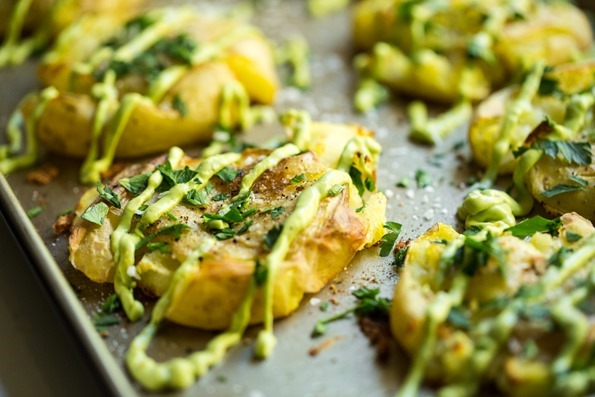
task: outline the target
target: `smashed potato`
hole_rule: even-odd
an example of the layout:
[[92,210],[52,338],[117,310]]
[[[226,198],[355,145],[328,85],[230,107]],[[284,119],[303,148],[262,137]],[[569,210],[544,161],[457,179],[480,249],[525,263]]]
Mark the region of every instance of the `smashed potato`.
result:
[[20,110],[31,135],[36,136],[44,147],[54,152],[69,156],[86,158],[81,174],[83,182],[96,182],[115,157],[135,157],[166,150],[174,145],[183,145],[208,140],[216,124],[222,129],[231,130],[247,127],[255,120],[250,108],[251,103],[271,104],[278,86],[272,52],[268,42],[256,28],[233,20],[210,18],[189,7],[154,9],[132,19],[122,25],[118,19],[108,15],[87,15],[60,34],[52,51],[47,54],[39,67],[39,76],[48,89],[23,101]]
[[121,20],[130,16],[138,7],[143,0],[120,1],[110,0],[81,1],[75,0],[5,0],[0,3],[0,38],[4,36],[4,41],[0,49],[0,67],[9,64],[18,64],[22,62],[33,52],[43,48],[71,23],[86,14],[107,13],[113,17]]
[[574,213],[569,213],[552,222],[536,217],[525,221],[499,235],[473,230],[460,235],[447,225],[437,224],[410,244],[392,304],[391,325],[394,336],[414,360],[410,371],[397,396],[415,396],[422,379],[432,380],[442,385],[438,394],[464,396],[480,395],[480,387],[488,383],[495,384],[503,393],[513,396],[587,395],[595,390],[592,380],[594,340],[591,336],[595,330],[593,311],[593,276],[595,272],[595,229],[589,221]]
[[453,103],[462,98],[475,101],[483,99],[493,90],[518,75],[529,65],[541,59],[552,65],[570,61],[587,48],[592,42],[591,28],[585,15],[577,8],[567,2],[553,2],[531,1],[513,3],[503,0],[477,1],[471,0],[442,2],[407,0],[365,0],[356,5],[353,17],[354,36],[356,48],[369,54],[358,61],[364,76],[374,79],[397,92],[420,98],[443,103]]
[[530,73],[521,86],[511,87],[495,93],[479,105],[469,129],[469,138],[475,162],[486,168],[487,179],[492,180],[499,174],[514,173],[515,186],[520,196],[529,194],[542,203],[548,211],[557,214],[574,211],[594,221],[595,215],[592,203],[595,196],[594,182],[595,166],[592,161],[594,136],[592,132],[595,78],[595,61],[578,63],[561,65],[541,72],[536,69]]
[[[375,169],[380,149],[370,132],[360,127],[310,122],[297,112],[290,117],[301,118],[296,129],[290,128],[292,142],[275,149],[247,149],[241,153],[227,152],[200,159],[186,158],[178,147],[171,149],[167,161],[163,158],[126,169],[107,186],[99,184],[96,191],[90,190],[80,201],[70,239],[70,262],[95,282],[112,282],[127,316],[134,321],[143,316],[143,306],[134,296],[133,289],[138,286],[148,295],[161,297],[154,308],[150,325],[132,343],[127,359],[130,371],[147,389],[183,388],[223,357],[226,349],[238,343],[247,325],[265,322],[256,344],[256,356],[267,357],[276,343],[272,330],[272,319],[288,315],[297,308],[305,293],[315,293],[347,265],[358,251],[379,241],[384,231],[386,198],[375,189]],[[205,351],[191,358],[158,364],[146,355],[147,341],[163,319],[189,326],[212,330],[228,329],[212,341]],[[337,144],[345,149],[335,155]],[[188,369],[179,369],[179,361]]]

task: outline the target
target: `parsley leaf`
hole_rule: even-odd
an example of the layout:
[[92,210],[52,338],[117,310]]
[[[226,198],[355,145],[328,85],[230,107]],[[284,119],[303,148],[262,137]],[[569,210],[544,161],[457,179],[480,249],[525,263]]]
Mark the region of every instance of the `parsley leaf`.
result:
[[164,235],[173,237],[175,239],[179,239],[184,231],[190,229],[189,225],[184,224],[180,223],[159,230],[158,234],[160,235]]
[[306,180],[306,176],[305,173],[300,173],[302,174],[299,174],[290,179],[290,182],[293,183],[300,183]]
[[421,169],[417,169],[415,173],[415,178],[417,185],[418,188],[424,188],[431,185],[432,183],[432,178],[430,174],[425,171]]
[[215,201],[223,201],[230,198],[232,196],[229,194],[225,193],[221,193],[212,197],[212,200]]
[[543,76],[541,80],[538,91],[540,96],[545,96],[552,95],[560,97],[566,95],[559,87],[559,81],[554,79]]
[[524,220],[515,225],[505,230],[511,232],[513,236],[520,238],[524,238],[531,236],[537,232],[547,232],[555,236],[558,234],[558,229],[561,225],[560,217],[553,220],[549,220],[539,216],[535,216]]
[[167,254],[171,253],[171,249],[167,243],[165,242],[156,242],[154,243],[147,243],[147,249],[151,251],[158,251],[162,254]]
[[[206,206],[209,201],[209,191],[206,187],[199,190],[193,189],[187,192],[184,198],[185,202],[191,205],[202,206]],[[206,185],[209,186],[211,185]]]
[[37,207],[30,208],[30,209],[26,211],[26,214],[30,219],[36,217],[41,214],[44,210],[45,208],[42,206],[35,206]]
[[539,193],[544,197],[549,198],[554,197],[558,195],[570,192],[583,190],[586,187],[578,185],[559,184]]
[[113,313],[118,310],[121,306],[121,304],[118,296],[115,292],[105,299],[104,303],[102,305],[101,311],[105,313]]
[[226,228],[224,229],[219,230],[215,233],[215,237],[219,240],[226,240],[232,238],[236,236],[236,232],[232,229],[230,228]]
[[505,251],[499,244],[496,237],[489,233],[484,241],[478,241],[468,236],[465,236],[464,246],[467,250],[463,256],[462,271],[466,274],[470,276],[474,275],[478,268],[487,264],[489,257],[495,258],[502,274],[506,274],[506,270]]
[[260,287],[261,286],[266,282],[268,274],[268,268],[260,263],[260,261],[256,260],[253,276],[255,281],[256,285]]
[[583,236],[580,234],[569,230],[567,231],[566,232],[566,240],[569,242],[574,242],[579,241]]
[[138,195],[145,190],[148,184],[148,180],[150,176],[150,173],[145,173],[126,178],[121,179],[117,182],[128,191],[135,195]]
[[283,229],[283,225],[276,225],[268,231],[266,235],[264,237],[263,244],[266,249],[271,250],[274,246],[276,242],[281,234]]
[[181,170],[177,170],[173,169],[171,163],[168,161],[156,167],[156,169],[160,171],[164,179],[158,189],[160,191],[166,191],[170,189],[177,184],[184,183],[194,180],[198,183],[201,181],[197,179],[199,178],[193,179],[197,176],[198,172],[189,168],[188,166]]
[[562,246],[561,248],[549,257],[547,261],[549,265],[551,265],[556,267],[560,267],[564,264],[563,263],[568,256],[573,253],[573,250],[569,248]]
[[559,155],[570,164],[583,165],[589,165],[592,161],[591,146],[589,142],[578,142],[556,141],[540,138],[539,137],[531,147],[543,150],[546,155],[554,159]]
[[100,202],[95,204],[88,208],[82,216],[82,218],[90,222],[94,223],[98,225],[102,225],[103,221],[109,210],[109,208],[104,202]]
[[181,117],[185,117],[186,116],[188,112],[186,104],[181,98],[179,94],[179,93],[173,97],[172,102],[172,107],[176,110],[177,110]]
[[404,266],[406,257],[409,248],[407,245],[407,247],[397,250],[395,254],[395,261],[394,263],[397,268],[401,268]]
[[120,196],[108,187],[98,182],[97,185],[97,191],[100,197],[108,203],[117,208],[121,208]]
[[388,315],[390,308],[390,299],[378,297],[380,290],[379,288],[371,289],[364,287],[359,289],[352,292],[352,293],[359,301],[354,311],[356,314],[361,316],[366,315],[370,316],[373,315]]
[[379,255],[382,257],[388,256],[391,252],[402,229],[402,225],[398,223],[394,222],[387,222],[384,226],[385,229],[389,230],[381,239],[380,251]]
[[241,171],[228,166],[226,166],[216,174],[219,178],[223,180],[224,182],[229,183],[235,179],[240,172]]
[[410,182],[409,178],[405,177],[404,177],[397,181],[397,182],[395,186],[397,187],[406,188],[409,186]]
[[448,315],[447,320],[450,324],[454,326],[465,330],[470,328],[471,324],[470,319],[468,313],[465,312],[463,308],[459,307],[452,307]]
[[135,246],[135,250],[138,250],[142,248],[148,244],[149,242],[155,238],[157,234],[153,233],[150,234],[144,237],[139,241],[137,243]]

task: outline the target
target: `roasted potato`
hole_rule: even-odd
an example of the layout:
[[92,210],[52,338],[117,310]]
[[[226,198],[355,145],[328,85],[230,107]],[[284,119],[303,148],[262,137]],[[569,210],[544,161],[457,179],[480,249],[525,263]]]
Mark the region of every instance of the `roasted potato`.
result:
[[108,14],[86,15],[60,34],[51,52],[47,53],[39,67],[39,76],[44,85],[58,90],[58,94],[48,99],[41,94],[24,99],[20,110],[43,146],[53,152],[74,157],[87,157],[86,165],[93,169],[90,173],[83,169],[83,182],[94,182],[114,157],[136,157],[166,150],[174,145],[184,145],[209,139],[216,124],[225,129],[245,128],[252,123],[250,103],[271,104],[278,86],[272,52],[268,42],[257,29],[234,20],[210,18],[189,7],[154,9],[122,23],[118,18]]
[[32,53],[46,48],[55,37],[71,23],[86,14],[106,13],[121,20],[125,19],[138,10],[139,6],[143,0],[135,0],[123,2],[112,0],[85,1],[69,0],[3,0],[0,4],[0,38],[5,38],[0,48],[0,67],[7,65],[21,63]]
[[[396,286],[392,305],[391,324],[393,335],[415,361],[415,365],[421,365],[423,378],[437,382],[444,386],[443,393],[458,391],[459,396],[478,395],[480,384],[493,383],[509,396],[585,395],[594,390],[593,383],[569,385],[569,378],[588,379],[582,368],[593,368],[593,357],[588,354],[594,347],[592,335],[595,329],[592,312],[593,292],[586,286],[578,299],[569,297],[592,276],[595,265],[595,229],[589,221],[574,213],[562,215],[559,221],[551,221],[550,232],[534,232],[545,226],[529,232],[526,225],[518,229],[513,228],[499,236],[460,235],[447,225],[437,224],[410,244],[400,278]],[[435,341],[429,342],[429,320],[435,324]],[[570,342],[574,349],[572,355],[565,355]],[[571,361],[561,364],[562,355]],[[458,299],[455,291],[462,292]]]
[[[261,149],[251,149],[242,153],[239,159],[231,164],[235,177],[229,183],[219,177],[210,179],[206,204],[192,205],[185,201],[179,203],[145,229],[145,235],[156,236],[150,243],[168,247],[161,251],[142,248],[137,251],[136,282],[149,296],[161,296],[169,286],[173,273],[201,240],[215,237],[217,241],[185,283],[185,289],[177,291],[166,313],[167,319],[181,324],[207,329],[222,329],[228,326],[233,313],[244,297],[258,261],[264,261],[270,250],[264,241],[268,232],[283,224],[295,210],[300,194],[331,169],[319,161],[314,152],[305,152],[285,158],[262,174],[251,187],[249,199],[241,210],[251,215],[241,222],[228,221],[228,227],[236,230],[231,236],[218,235],[221,229],[214,229],[208,214],[221,214],[234,203],[229,199],[237,195],[244,177],[272,151]],[[364,204],[357,190],[350,182],[348,187],[322,200],[313,221],[295,238],[274,279],[274,317],[287,316],[296,309],[304,294],[317,292],[350,262],[357,251],[378,241],[383,233],[385,198],[381,193],[365,193],[366,206],[356,212]],[[116,264],[109,240],[122,218],[123,210],[134,196],[117,181],[155,170],[156,164],[164,162],[162,158],[156,162],[136,166],[126,170],[114,179],[110,185],[121,198],[121,210],[112,205],[102,225],[93,224],[80,215],[74,223],[70,240],[70,260],[73,266],[84,273],[95,282],[113,282]],[[101,200],[93,190],[79,202],[78,215],[82,214]],[[263,317],[261,295],[259,291],[250,316],[250,323],[262,322]],[[160,230],[176,224],[185,224],[185,230],[178,238],[159,234]],[[194,170],[203,160],[185,158],[176,168],[182,169],[187,166]],[[335,125],[338,139],[348,130]],[[313,124],[313,129],[334,128],[328,124]],[[139,218],[135,217],[132,228],[138,225]],[[157,192],[148,204],[157,199]],[[218,310],[212,310],[214,301]]]
[[[595,62],[586,62],[562,65],[547,70],[543,75],[536,93],[524,106],[515,102],[521,89],[517,87],[511,87],[495,93],[478,106],[469,129],[469,138],[475,161],[483,167],[494,167],[499,164],[492,164],[498,140],[503,142],[499,144],[503,149],[500,164],[496,170],[501,174],[511,173],[523,165],[519,165],[519,153],[538,144],[544,153],[526,172],[525,183],[533,196],[545,206],[547,210],[556,214],[574,211],[594,221],[595,215],[592,204],[595,191],[593,184],[594,166],[592,159],[594,137],[592,133],[593,114],[592,110]],[[512,112],[517,112],[515,121],[510,124],[510,139],[501,140],[506,118],[513,119]],[[560,145],[579,152],[581,158],[577,160],[562,149],[559,154],[557,149]]]
[[417,98],[446,103],[453,103],[462,97],[475,101],[483,99],[494,89],[501,86],[522,72],[526,66],[542,59],[552,65],[570,61],[578,54],[588,48],[592,41],[591,28],[585,15],[575,7],[565,2],[552,2],[531,1],[513,4],[504,0],[476,1],[453,1],[443,2],[396,0],[366,0],[357,4],[353,16],[354,37],[356,49],[370,54],[361,65],[364,75],[372,78],[394,90]]

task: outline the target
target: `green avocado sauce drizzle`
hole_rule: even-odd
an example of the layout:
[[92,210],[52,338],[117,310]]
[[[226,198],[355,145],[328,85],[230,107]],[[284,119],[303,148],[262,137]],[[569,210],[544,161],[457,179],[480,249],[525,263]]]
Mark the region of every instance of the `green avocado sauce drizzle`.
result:
[[[54,87],[48,87],[41,92],[38,96],[37,103],[29,117],[24,118],[20,109],[16,110],[11,116],[8,126],[8,135],[10,142],[8,145],[0,147],[0,173],[7,174],[15,170],[33,165],[38,157],[38,150],[35,132],[39,121],[43,114],[46,106],[48,102],[58,97],[59,93]],[[24,126],[27,143],[26,151],[22,154],[17,154],[21,149],[22,144],[20,126],[24,121]]]
[[59,0],[55,2],[35,33],[32,37],[21,39],[21,35],[27,14],[34,0],[18,0],[14,6],[8,25],[3,43],[0,46],[0,68],[10,65],[17,65],[22,63],[35,51],[42,48],[49,42],[51,34],[51,22],[55,13],[63,4],[65,0]]
[[[166,293],[157,302],[149,323],[133,341],[126,357],[127,366],[135,378],[147,389],[156,390],[167,388],[178,389],[188,387],[196,378],[207,372],[209,368],[222,360],[227,350],[240,342],[242,336],[249,323],[254,294],[258,288],[264,288],[264,329],[259,333],[255,348],[255,355],[264,358],[271,354],[276,342],[273,332],[273,290],[277,269],[284,260],[295,237],[313,221],[322,200],[331,194],[338,185],[351,185],[351,177],[345,171],[331,170],[323,175],[299,195],[295,209],[284,222],[282,230],[265,261],[266,277],[260,283],[252,276],[247,291],[242,302],[233,315],[229,329],[212,340],[203,351],[193,353],[185,358],[176,358],[163,363],[158,363],[147,355],[146,351],[166,313],[176,291],[184,289],[189,274],[197,270],[200,259],[216,244],[214,239],[203,240],[176,271]],[[142,205],[150,200],[163,180],[161,172],[157,170],[150,175],[145,190],[129,201],[123,212],[119,223],[111,237],[112,251],[117,264],[114,285],[125,312],[131,321],[137,320],[145,313],[142,304],[134,299],[132,289],[137,285],[132,279],[135,273],[129,271],[134,265],[135,246],[142,239],[144,230],[182,201],[186,192],[192,189],[203,189],[214,175],[222,169],[238,161],[242,155],[235,153],[227,153],[203,159],[196,170],[197,174],[189,182],[176,184],[156,201],[148,206],[136,226],[132,229],[132,219]],[[230,199],[232,203],[247,198],[255,181],[267,170],[279,164],[284,159],[302,152],[296,145],[289,143],[273,151],[258,162],[242,179],[238,194]],[[172,147],[168,159],[173,167],[178,167],[184,155],[181,149]]]

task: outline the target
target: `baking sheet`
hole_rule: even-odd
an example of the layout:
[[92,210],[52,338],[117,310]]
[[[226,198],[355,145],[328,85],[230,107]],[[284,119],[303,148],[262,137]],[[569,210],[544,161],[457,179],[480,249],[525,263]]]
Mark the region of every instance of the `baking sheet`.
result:
[[[364,115],[355,114],[351,105],[355,76],[351,67],[350,21],[348,9],[320,20],[309,19],[303,1],[260,1],[253,20],[276,43],[300,33],[310,42],[313,85],[310,90],[303,92],[294,88],[283,88],[277,100],[276,109],[302,108],[309,111],[313,119],[362,124],[376,131],[377,138],[383,147],[378,174],[378,186],[388,197],[387,219],[403,223],[402,239],[414,238],[436,222],[456,224],[455,211],[465,192],[465,182],[479,170],[468,164],[469,153],[466,145],[461,149],[454,149],[465,137],[465,127],[461,128],[441,144],[433,147],[414,144],[407,139],[408,127],[404,113],[406,101],[396,98],[377,111]],[[231,350],[222,364],[217,366],[188,390],[169,394],[177,396],[322,396],[393,396],[407,369],[408,360],[403,352],[393,343],[389,360],[383,363],[376,362],[375,351],[352,318],[332,323],[325,337],[313,339],[309,335],[316,321],[351,307],[354,301],[350,291],[363,286],[381,288],[382,296],[390,297],[398,276],[389,259],[378,257],[378,248],[372,248],[359,254],[348,268],[332,282],[338,292],[333,293],[328,286],[318,294],[306,297],[297,312],[287,318],[275,321],[275,332],[279,343],[272,357],[264,361],[253,360],[251,343],[259,327],[249,328],[243,345]],[[0,184],[3,211],[8,212],[21,229],[20,234],[26,246],[35,251],[35,259],[51,288],[67,311],[75,328],[98,365],[98,376],[104,377],[116,393],[123,395],[149,395],[130,380],[123,364],[123,357],[131,340],[145,324],[147,317],[133,325],[123,319],[120,326],[109,327],[107,336],[101,340],[88,319],[99,309],[104,299],[114,291],[112,285],[96,285],[68,264],[67,236],[54,236],[51,226],[58,214],[74,207],[84,189],[77,181],[79,161],[48,155],[44,161],[59,168],[59,177],[47,186],[36,186],[25,182],[26,170],[8,176],[9,187]],[[159,360],[181,355],[201,348],[214,334],[166,323],[148,352]],[[5,125],[9,114],[25,93],[37,87],[34,61],[21,67],[0,71],[0,124]],[[256,127],[246,136],[249,141],[262,141],[279,127]],[[416,188],[414,173],[421,169],[432,175],[432,185],[424,189]],[[30,221],[38,234],[31,234],[30,225],[19,205],[25,210],[43,204],[45,211]],[[335,340],[334,345],[313,358],[307,351],[329,339]],[[325,313],[320,311],[316,301],[327,301],[332,298],[338,303]],[[412,181],[409,188],[396,188],[395,183],[406,176]],[[216,9],[230,3],[217,2]],[[11,188],[18,202],[12,201]]]

